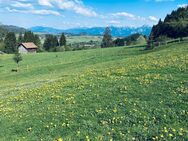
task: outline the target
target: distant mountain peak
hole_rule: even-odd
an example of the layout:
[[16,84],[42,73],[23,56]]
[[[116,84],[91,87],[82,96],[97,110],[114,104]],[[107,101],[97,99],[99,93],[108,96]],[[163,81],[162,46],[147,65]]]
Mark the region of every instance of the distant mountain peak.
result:
[[[105,27],[83,27],[77,28],[65,29],[58,29],[51,27],[36,26],[29,29],[30,30],[34,32],[40,33],[51,34],[59,34],[63,32],[68,34],[79,35],[103,35],[103,33],[105,29]],[[120,27],[110,26],[111,32],[113,37],[114,36],[128,36],[133,33],[138,33],[143,34],[148,36],[149,35],[151,31],[151,27],[146,25],[144,25],[140,27]]]

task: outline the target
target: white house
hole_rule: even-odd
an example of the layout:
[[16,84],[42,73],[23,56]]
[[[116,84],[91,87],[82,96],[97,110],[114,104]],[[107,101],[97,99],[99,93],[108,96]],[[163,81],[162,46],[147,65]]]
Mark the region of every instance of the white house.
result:
[[36,53],[38,48],[33,42],[26,42],[28,43],[23,43],[19,44],[18,48],[18,52],[22,54],[32,53]]

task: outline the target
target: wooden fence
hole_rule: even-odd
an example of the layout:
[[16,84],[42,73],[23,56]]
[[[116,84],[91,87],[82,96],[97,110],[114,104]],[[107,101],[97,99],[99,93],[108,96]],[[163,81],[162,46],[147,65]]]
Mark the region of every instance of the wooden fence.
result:
[[184,42],[188,42],[188,37],[182,37],[184,38],[179,38],[165,41],[159,42],[154,41],[150,41],[150,43],[149,43],[151,47],[161,46],[173,43],[179,43]]

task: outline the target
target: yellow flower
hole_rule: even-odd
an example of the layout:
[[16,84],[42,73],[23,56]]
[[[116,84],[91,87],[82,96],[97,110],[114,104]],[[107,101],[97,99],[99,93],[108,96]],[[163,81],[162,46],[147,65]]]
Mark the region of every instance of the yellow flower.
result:
[[64,141],[62,140],[64,139],[60,138],[56,141]]
[[182,136],[184,134],[180,132],[179,135]]
[[77,131],[78,136],[80,133],[80,131]]
[[86,136],[86,141],[90,141],[89,136]]
[[169,134],[169,137],[173,137],[173,134]]
[[117,112],[117,108],[114,108],[113,111],[115,114]]

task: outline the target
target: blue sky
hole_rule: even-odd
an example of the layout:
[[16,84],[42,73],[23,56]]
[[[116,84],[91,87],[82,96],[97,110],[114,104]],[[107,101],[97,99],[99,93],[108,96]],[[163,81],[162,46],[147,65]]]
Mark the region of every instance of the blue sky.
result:
[[188,0],[0,0],[0,22],[4,24],[13,25],[19,26],[27,28],[35,26],[45,26],[59,28],[64,29],[78,27],[111,26],[127,26],[136,27],[144,25],[152,25],[157,23],[160,18],[164,19],[165,16],[173,10],[188,4]]

